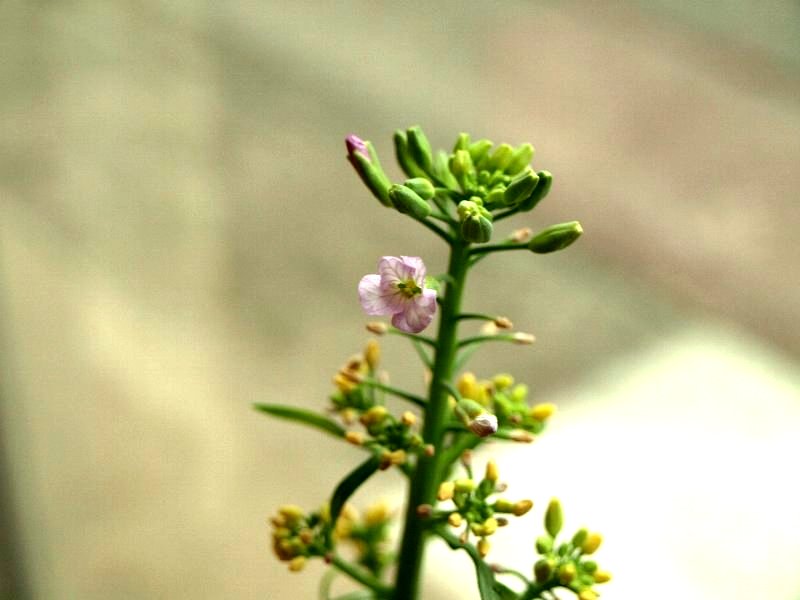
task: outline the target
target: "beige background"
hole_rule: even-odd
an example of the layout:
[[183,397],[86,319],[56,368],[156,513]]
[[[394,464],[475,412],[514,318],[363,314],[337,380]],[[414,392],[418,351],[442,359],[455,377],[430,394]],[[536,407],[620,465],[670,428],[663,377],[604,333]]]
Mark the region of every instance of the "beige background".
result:
[[[645,584],[650,598],[798,598],[800,583],[793,571],[800,549],[785,532],[798,530],[790,483],[798,418],[798,190],[800,186],[800,56],[796,2],[625,3],[343,3],[102,1],[0,3],[0,403],[4,452],[3,581],[8,598],[313,598],[321,564],[293,577],[270,555],[265,518],[281,502],[316,506],[360,455],[357,450],[257,415],[248,406],[262,399],[320,408],[329,394],[331,373],[366,340],[354,286],[382,254],[421,254],[433,272],[444,270],[442,248],[427,232],[377,205],[361,187],[344,159],[343,135],[354,131],[373,141],[389,164],[392,130],[419,122],[436,145],[449,147],[459,130],[514,143],[530,140],[537,148],[536,166],[555,173],[555,191],[535,214],[507,225],[537,227],[578,217],[588,234],[566,254],[548,257],[502,256],[475,271],[467,307],[504,313],[539,338],[535,348],[479,354],[479,373],[510,370],[531,384],[539,398],[557,398],[565,413],[542,445],[508,457],[508,477],[542,507],[553,493],[561,496],[575,523],[603,527],[615,580],[607,598],[639,598]],[[394,380],[422,388],[408,349],[395,339],[385,345]],[[643,583],[643,547],[657,555],[664,584]],[[538,511],[528,533],[504,539],[508,557],[528,553]],[[387,473],[371,492],[400,501],[399,480]],[[426,598],[453,597],[445,588],[464,573],[431,580]],[[530,460],[551,464],[551,450],[571,467],[531,473]],[[578,468],[593,456],[606,460],[603,471]],[[602,438],[571,435],[586,424]],[[646,544],[635,537],[643,530],[656,531]]]

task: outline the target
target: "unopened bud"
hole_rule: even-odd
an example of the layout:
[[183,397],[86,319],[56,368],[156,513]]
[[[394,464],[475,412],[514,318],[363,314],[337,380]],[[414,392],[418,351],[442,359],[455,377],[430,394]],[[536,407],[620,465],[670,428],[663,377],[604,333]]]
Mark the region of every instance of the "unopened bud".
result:
[[553,498],[550,502],[547,509],[545,517],[545,527],[550,536],[554,538],[558,535],[563,525],[563,512],[559,499]]
[[489,460],[486,465],[485,472],[485,479],[494,482],[498,480],[499,474],[498,468],[496,462],[493,460]]
[[416,193],[421,198],[426,201],[430,200],[435,194],[435,189],[432,183],[427,178],[423,178],[412,178],[405,181],[403,185]]
[[382,322],[371,322],[366,324],[366,329],[372,333],[377,335],[381,335],[385,334],[388,330],[388,325]]
[[482,168],[483,163],[488,159],[490,149],[492,148],[493,144],[489,139],[481,139],[470,144],[468,150],[472,162]]
[[586,539],[588,535],[588,531],[584,528],[582,528],[575,533],[572,539],[573,546],[579,547],[583,544]]
[[477,484],[471,479],[466,478],[454,481],[454,491],[461,493],[469,493],[475,490]]
[[507,166],[510,162],[514,152],[512,147],[508,144],[504,143],[501,144],[495,149],[487,163],[487,169],[491,171],[497,170],[500,171],[504,171]]
[[511,387],[514,383],[514,379],[512,375],[506,373],[502,373],[494,376],[492,381],[496,389],[499,391],[505,390],[506,388]]
[[553,548],[553,538],[546,536],[539,536],[536,540],[535,544],[536,550],[538,554],[543,555],[547,554],[551,552]]
[[521,332],[513,333],[513,343],[521,345],[529,345],[533,344],[535,340],[535,336],[533,334]]
[[393,137],[397,161],[406,175],[412,178],[419,177],[424,177],[425,173],[416,162],[411,152],[406,134],[403,130],[396,130]]
[[488,413],[484,413],[477,416],[468,423],[468,428],[476,435],[483,438],[496,433],[498,426],[497,416]]
[[408,427],[413,426],[417,421],[417,417],[413,413],[409,411],[405,411],[401,417],[401,422]]
[[559,576],[559,580],[564,586],[570,583],[574,580],[577,573],[575,565],[571,563],[567,563],[562,565],[559,569],[558,576]]
[[457,150],[453,155],[449,162],[449,167],[451,172],[464,192],[472,191],[476,183],[476,173],[470,153],[465,150]]
[[512,512],[515,516],[519,517],[525,514],[530,511],[533,506],[533,502],[528,499],[517,501],[513,507]]
[[532,407],[529,412],[530,416],[539,421],[544,421],[550,418],[555,413],[557,408],[555,404],[551,403],[541,403]]
[[383,171],[378,160],[377,155],[369,142],[362,140],[357,136],[350,134],[346,139],[346,143],[348,154],[347,158],[352,165],[363,182],[380,202],[386,206],[391,206],[388,193],[391,183]]
[[536,562],[534,566],[534,574],[537,581],[541,583],[547,582],[552,575],[555,567],[555,562],[551,559],[547,559],[543,558]]
[[528,198],[520,202],[518,206],[521,211],[530,211],[548,194],[552,185],[552,174],[547,171],[541,171],[537,173],[538,178],[538,182],[536,187]]
[[486,536],[491,535],[496,532],[499,525],[497,520],[493,517],[489,517],[484,521],[483,526],[483,535]]
[[463,398],[475,399],[477,382],[476,376],[471,372],[466,372],[461,375],[457,381],[456,387]]
[[306,556],[297,556],[290,560],[288,567],[291,572],[298,572],[302,570],[305,566],[306,562]]
[[458,150],[468,150],[470,143],[470,134],[461,132],[459,135],[455,143],[453,148],[453,152],[456,152]]
[[363,425],[368,426],[380,423],[387,417],[388,413],[387,409],[381,405],[377,405],[372,407],[361,416],[360,420]]
[[595,591],[589,588],[581,590],[578,594],[578,600],[597,600],[599,596]]
[[602,570],[598,570],[593,573],[593,577],[596,583],[605,583],[611,580],[611,573],[607,571]]
[[368,341],[367,345],[364,351],[365,360],[370,369],[374,371],[377,367],[379,363],[381,354],[380,347],[377,341],[373,339]]
[[589,533],[586,538],[581,545],[581,549],[583,553],[589,555],[594,553],[600,546],[602,542],[602,535],[598,533]]
[[454,512],[449,515],[447,520],[449,525],[455,528],[459,527],[462,524],[463,520],[461,513]]
[[296,505],[288,504],[280,507],[278,510],[279,515],[284,518],[287,523],[295,523],[301,520],[304,516],[304,512],[302,508]]
[[527,167],[531,163],[534,153],[534,149],[532,145],[528,143],[523,143],[514,150],[512,157],[505,169],[506,173],[510,175],[515,175]]
[[532,443],[535,439],[533,435],[525,431],[520,430],[516,430],[511,433],[508,437],[513,441],[523,443]]
[[472,215],[461,222],[461,236],[465,241],[473,243],[487,243],[491,238],[493,230],[493,226],[491,220],[481,215]]
[[528,245],[529,249],[535,253],[539,254],[543,254],[561,250],[567,247],[577,240],[584,231],[578,221],[572,221],[551,226],[540,232],[532,239]]
[[416,163],[420,167],[426,172],[430,173],[432,166],[432,150],[429,142],[422,129],[418,126],[411,126],[407,131],[408,147]]
[[347,431],[345,434],[345,440],[350,443],[357,446],[362,446],[365,440],[365,437],[363,433],[358,431]]
[[509,329],[513,328],[513,324],[511,320],[506,317],[499,316],[494,319],[493,324],[500,329]]
[[505,513],[513,513],[515,503],[503,498],[499,498],[494,502],[493,508],[496,512]]
[[440,501],[445,501],[453,498],[455,486],[455,482],[451,481],[445,481],[440,484],[437,494],[437,499]]
[[490,544],[486,538],[481,538],[477,544],[477,551],[481,557],[485,557],[489,553],[490,549]]
[[515,206],[527,199],[537,186],[538,182],[538,175],[528,170],[513,180],[506,189],[504,195],[504,205],[511,207]]
[[423,219],[430,215],[432,210],[429,204],[415,192],[406,186],[394,184],[389,189],[389,197],[397,210],[404,214],[408,214],[417,219]]

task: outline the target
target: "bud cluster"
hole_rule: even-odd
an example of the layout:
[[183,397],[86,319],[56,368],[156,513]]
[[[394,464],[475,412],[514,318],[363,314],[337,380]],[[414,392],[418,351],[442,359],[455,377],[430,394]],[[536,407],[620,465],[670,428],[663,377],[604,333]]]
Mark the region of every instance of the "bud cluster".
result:
[[600,595],[593,589],[593,585],[607,582],[612,578],[609,572],[599,569],[596,562],[586,558],[598,549],[602,541],[602,535],[582,529],[575,533],[569,541],[557,543],[556,539],[563,526],[563,511],[558,499],[552,499],[548,506],[544,520],[547,533],[536,540],[536,551],[542,557],[534,564],[534,575],[538,586],[542,589],[552,589],[556,587],[565,587],[575,592],[580,600],[595,600]]
[[463,399],[477,404],[485,410],[496,416],[498,428],[518,430],[514,438],[524,442],[531,440],[522,433],[537,434],[542,433],[548,419],[556,412],[556,406],[551,403],[541,403],[530,405],[527,400],[528,394],[528,386],[522,383],[516,384],[512,375],[504,373],[498,374],[487,380],[478,380],[473,372],[464,372],[457,381],[457,388]]
[[362,515],[350,504],[345,504],[337,520],[334,532],[335,540],[351,542],[356,550],[357,563],[370,571],[375,577],[380,577],[385,568],[390,564],[392,557],[387,548],[392,511],[385,502],[380,501],[369,506]]
[[443,502],[452,500],[454,507],[437,515],[446,520],[449,525],[455,528],[465,527],[461,536],[461,542],[466,543],[471,533],[480,538],[476,546],[481,556],[486,556],[490,548],[487,538],[496,532],[498,528],[507,525],[507,519],[500,515],[507,514],[519,517],[527,513],[533,506],[532,500],[511,501],[501,497],[493,499],[491,497],[505,490],[505,484],[498,484],[499,471],[495,462],[491,459],[486,465],[484,478],[477,482],[471,477],[471,467],[467,464],[469,478],[444,481],[440,484],[436,499]]
[[302,570],[308,557],[327,555],[327,548],[324,531],[329,519],[326,510],[307,514],[299,507],[294,505],[284,505],[279,510],[277,515],[271,518],[273,549],[276,555],[280,560],[288,563],[289,570],[295,572]]

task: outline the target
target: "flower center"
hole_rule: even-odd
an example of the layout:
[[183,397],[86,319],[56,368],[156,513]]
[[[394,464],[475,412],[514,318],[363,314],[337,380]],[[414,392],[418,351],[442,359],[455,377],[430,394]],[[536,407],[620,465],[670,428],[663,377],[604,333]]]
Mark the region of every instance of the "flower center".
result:
[[401,294],[407,298],[413,298],[414,296],[422,293],[422,290],[416,283],[413,279],[410,279],[405,281],[401,281],[396,284],[397,289]]

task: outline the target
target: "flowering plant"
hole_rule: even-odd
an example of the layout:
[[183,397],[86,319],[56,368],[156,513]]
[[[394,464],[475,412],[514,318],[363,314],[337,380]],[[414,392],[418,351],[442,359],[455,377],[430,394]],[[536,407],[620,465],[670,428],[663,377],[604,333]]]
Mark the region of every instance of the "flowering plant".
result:
[[[534,208],[551,190],[552,174],[529,167],[535,150],[529,143],[514,147],[460,134],[452,152],[434,152],[419,126],[394,133],[395,156],[408,179],[394,184],[383,170],[373,145],[352,134],[346,138],[347,158],[365,185],[382,205],[406,214],[445,241],[451,251],[446,274],[430,278],[421,257],[385,256],[378,260],[377,273],[364,275],[357,287],[361,305],[367,315],[391,317],[391,327],[383,322],[368,322],[367,329],[375,335],[393,334],[410,339],[424,366],[429,380],[427,398],[391,385],[380,367],[380,346],[373,338],[334,375],[329,415],[282,405],[257,403],[256,408],[264,413],[310,426],[362,448],[368,457],[345,476],[319,509],[310,512],[293,505],[282,506],[271,520],[274,552],[293,571],[300,571],[310,558],[319,557],[332,566],[321,587],[320,598],[331,599],[331,579],[336,572],[349,576],[360,588],[336,600],[417,600],[426,542],[435,535],[455,550],[465,551],[474,565],[481,600],[547,600],[558,587],[573,591],[580,600],[597,599],[596,585],[611,578],[590,557],[602,542],[599,534],[582,529],[566,539],[560,539],[563,517],[560,501],[551,499],[544,514],[545,533],[533,542],[538,557],[527,574],[487,562],[492,534],[533,508],[531,499],[507,499],[495,460],[486,461],[482,477],[474,475],[472,451],[490,438],[528,444],[541,433],[556,410],[552,403],[529,403],[527,387],[504,372],[484,380],[463,369],[475,348],[489,342],[533,343],[533,335],[512,331],[514,325],[504,316],[462,312],[461,305],[469,269],[495,252],[516,250],[544,254],[564,249],[582,235],[581,225],[575,221],[550,226],[535,235],[525,227],[492,244],[495,223]],[[410,482],[399,550],[391,551],[388,528],[394,514],[386,504],[369,506],[363,516],[348,502],[359,487],[375,473],[396,467]],[[459,338],[459,325],[468,320],[484,322],[480,334]],[[392,414],[384,401],[391,395],[411,405],[399,415]],[[421,335],[439,312],[437,337]]]

